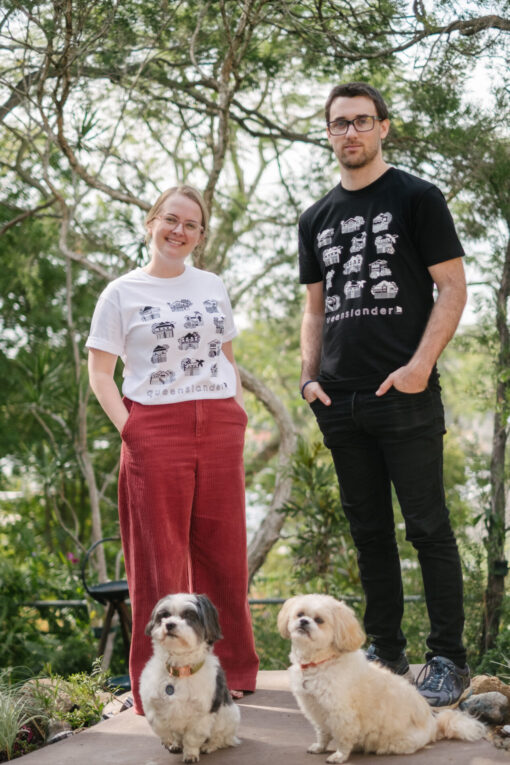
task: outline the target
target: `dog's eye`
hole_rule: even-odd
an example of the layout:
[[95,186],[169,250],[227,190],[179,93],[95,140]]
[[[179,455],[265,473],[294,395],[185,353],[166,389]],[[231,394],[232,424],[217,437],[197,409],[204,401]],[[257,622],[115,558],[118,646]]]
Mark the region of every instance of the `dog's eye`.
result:
[[182,618],[188,621],[190,621],[194,619],[196,619],[197,615],[195,611],[192,609],[186,609],[182,614]]
[[325,622],[324,621],[321,617],[318,616],[314,618],[314,620],[317,624],[321,624]]
[[170,616],[169,612],[167,610],[163,610],[158,613],[158,618],[161,619],[166,618]]
[[306,615],[303,613],[305,612],[301,611],[299,613],[298,611],[297,617],[300,618]]

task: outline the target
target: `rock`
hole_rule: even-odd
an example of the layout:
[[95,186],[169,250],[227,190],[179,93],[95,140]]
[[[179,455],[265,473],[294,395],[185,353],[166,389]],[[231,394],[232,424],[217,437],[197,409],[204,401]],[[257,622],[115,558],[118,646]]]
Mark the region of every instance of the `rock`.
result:
[[61,720],[50,720],[48,726],[48,730],[46,738],[46,744],[51,744],[73,735],[73,731],[70,724],[68,722]]
[[510,685],[506,684],[496,676],[484,675],[474,676],[472,680],[472,686],[473,694],[481,694],[489,692],[498,692],[504,694],[510,703]]
[[28,681],[23,685],[22,693],[37,703],[38,700],[46,700],[46,702],[51,702],[51,706],[59,712],[65,714],[72,709],[73,703],[67,691],[65,681],[59,679],[45,678],[36,678]]
[[102,713],[102,718],[106,719],[115,715],[133,706],[133,702],[131,692],[128,691],[121,695],[113,697],[105,706]]
[[509,701],[507,697],[501,693],[494,691],[473,695],[460,704],[460,709],[476,717],[482,721],[490,724],[499,725],[506,721],[507,714],[509,710]]

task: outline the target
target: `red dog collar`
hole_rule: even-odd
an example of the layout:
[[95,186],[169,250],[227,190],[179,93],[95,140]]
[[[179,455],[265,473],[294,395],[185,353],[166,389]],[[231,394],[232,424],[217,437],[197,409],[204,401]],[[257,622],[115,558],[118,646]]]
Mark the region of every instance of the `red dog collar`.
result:
[[301,664],[300,663],[300,668],[303,670],[313,667],[315,667],[330,660],[337,658],[336,656],[330,656],[325,659],[318,662],[312,662]]

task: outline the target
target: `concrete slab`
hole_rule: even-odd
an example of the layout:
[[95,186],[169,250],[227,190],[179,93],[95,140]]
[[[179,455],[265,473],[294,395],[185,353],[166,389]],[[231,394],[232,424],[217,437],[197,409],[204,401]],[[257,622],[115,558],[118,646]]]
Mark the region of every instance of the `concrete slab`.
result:
[[[286,672],[264,671],[259,673],[256,693],[246,697],[240,702],[242,721],[240,734],[242,741],[240,747],[222,750],[201,757],[201,762],[211,765],[321,765],[327,758],[323,755],[314,756],[306,753],[306,748],[313,740],[313,732],[309,723],[301,714],[289,689]],[[179,765],[182,756],[168,753],[151,730],[144,717],[138,716],[130,709],[70,738],[19,758],[23,765],[150,765]],[[413,755],[399,756],[352,755],[349,761],[358,765],[480,765],[510,764],[510,754],[495,749],[488,741],[470,743],[451,741],[442,741]]]

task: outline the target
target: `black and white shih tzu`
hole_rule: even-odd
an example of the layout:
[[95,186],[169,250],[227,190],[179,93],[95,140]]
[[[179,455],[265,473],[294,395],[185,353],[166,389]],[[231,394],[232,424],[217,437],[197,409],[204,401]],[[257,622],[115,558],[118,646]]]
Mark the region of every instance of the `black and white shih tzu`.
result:
[[154,732],[160,737],[163,745],[172,753],[182,752],[184,763],[198,762],[200,753],[209,753],[218,749],[239,744],[237,733],[240,720],[239,708],[233,702],[226,684],[225,676],[218,659],[212,652],[213,643],[222,637],[216,608],[205,595],[180,593],[165,596],[155,606],[145,632],[152,637],[154,653],[141,674],[140,692],[145,715]]

